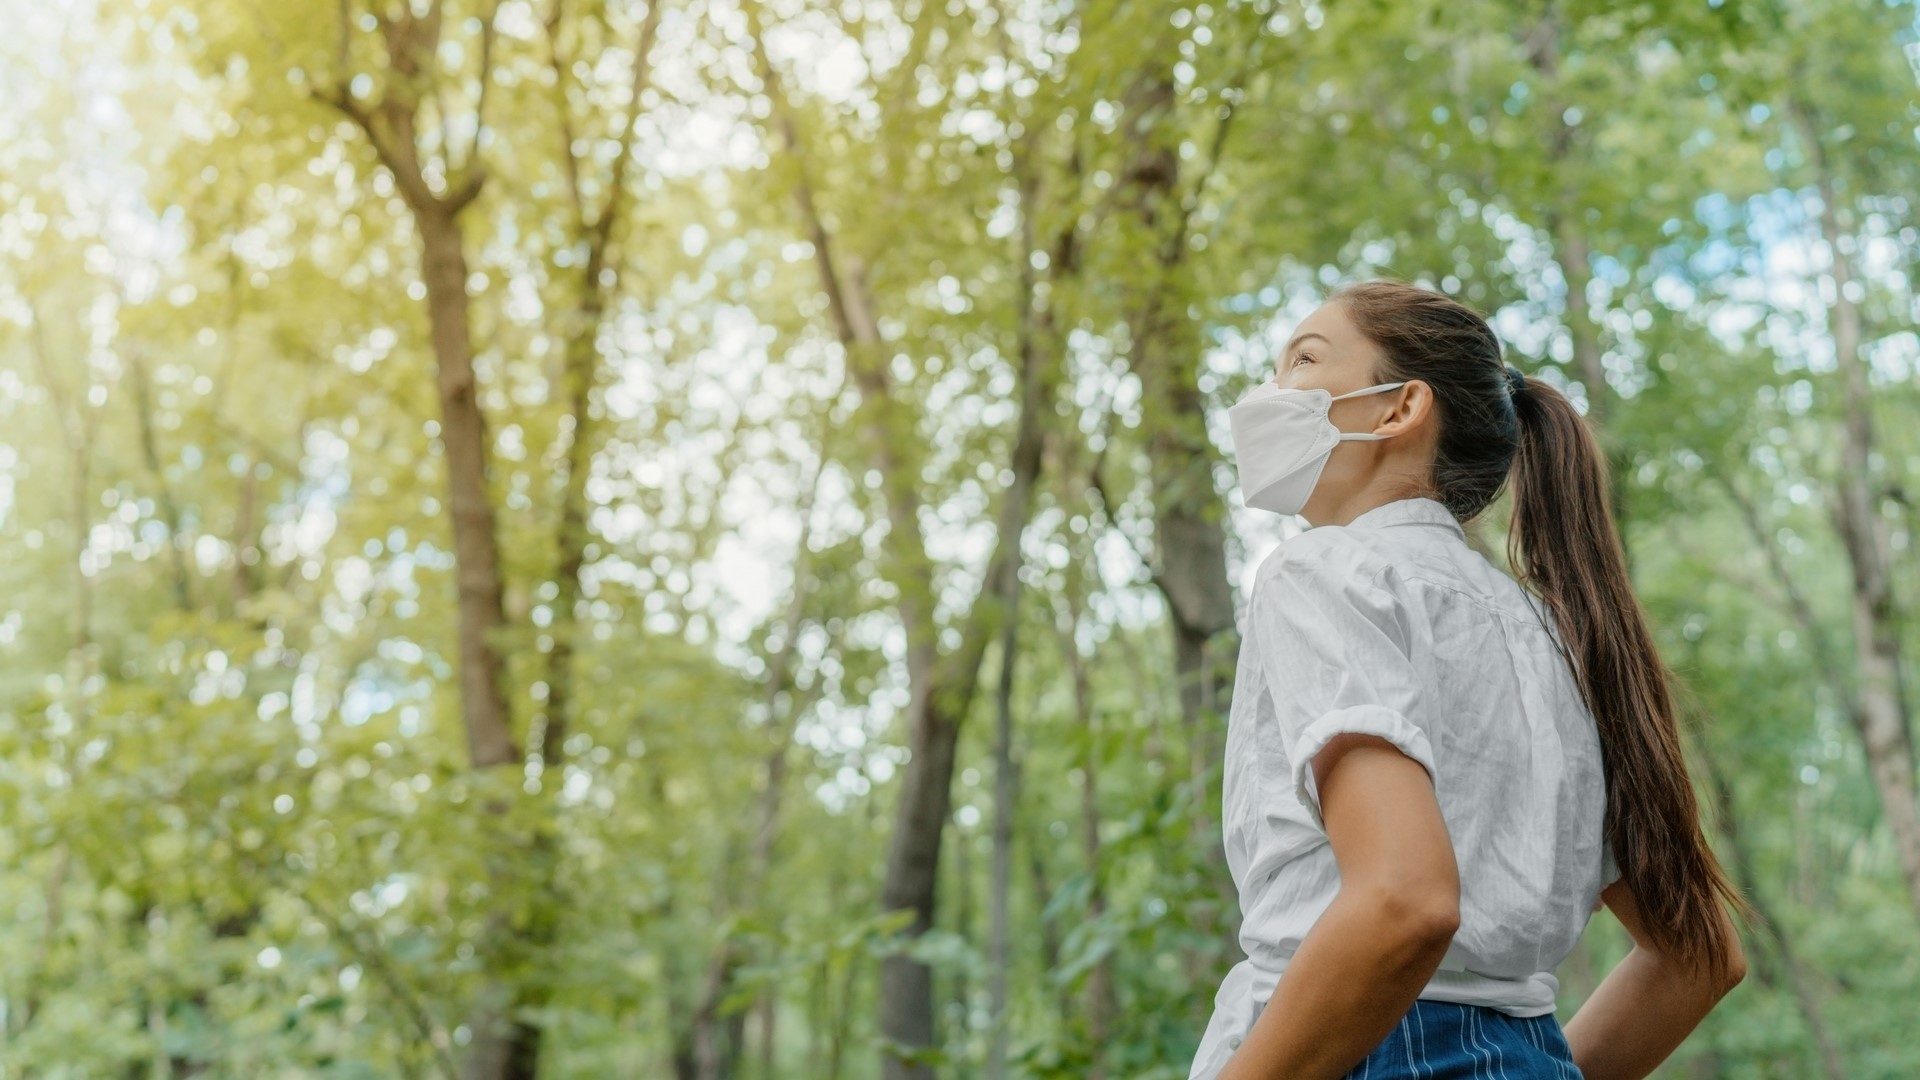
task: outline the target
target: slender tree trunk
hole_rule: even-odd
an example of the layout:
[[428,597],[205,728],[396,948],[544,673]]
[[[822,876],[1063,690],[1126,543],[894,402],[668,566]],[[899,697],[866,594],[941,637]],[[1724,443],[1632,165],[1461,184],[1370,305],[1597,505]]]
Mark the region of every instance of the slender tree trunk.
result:
[[[455,556],[458,599],[461,708],[473,768],[518,764],[521,755],[511,736],[510,715],[500,680],[501,664],[493,638],[504,621],[497,532],[488,490],[489,445],[485,420],[479,405],[470,328],[470,301],[461,214],[480,194],[487,175],[471,159],[458,169],[448,161],[435,162],[452,182],[443,194],[433,190],[415,137],[423,81],[428,81],[440,42],[440,10],[437,4],[425,16],[403,11],[380,22],[391,73],[384,97],[368,106],[345,90],[346,71],[336,72],[341,84],[315,94],[359,125],[390,174],[413,217],[422,253],[420,272],[426,293],[430,340],[434,357]],[[342,22],[343,57],[351,27]],[[475,148],[483,121],[476,115]]]
[[1739,829],[1732,788],[1723,773],[1715,767],[1710,753],[1701,755],[1717,808],[1717,825],[1733,856],[1731,862],[1742,892],[1761,916],[1762,928],[1780,961],[1789,987],[1814,1039],[1828,1080],[1845,1080],[1847,1075],[1840,1056],[1821,1014],[1817,995],[1793,944],[1784,931],[1753,872],[1752,860]]
[[820,1075],[825,1071],[826,1039],[831,1013],[832,955],[828,950],[810,972],[810,984],[805,1003],[807,1051],[806,1060],[808,1075]]
[[[1613,412],[1613,395],[1606,377],[1598,331],[1593,319],[1588,292],[1592,282],[1590,247],[1575,214],[1556,204],[1547,211],[1547,226],[1557,245],[1555,258],[1561,271],[1566,290],[1563,320],[1569,331],[1574,359],[1574,368],[1588,399],[1588,421],[1597,428],[1604,429]],[[1553,140],[1552,145],[1563,148],[1572,131],[1565,128],[1566,134]],[[1552,158],[1557,163],[1565,159],[1568,152],[1564,149]],[[1567,195],[1567,202],[1577,204],[1573,196]]]
[[[951,850],[949,875],[953,932],[965,941],[976,940],[974,902],[973,839],[964,833],[957,836]],[[963,969],[953,972],[948,994],[951,1007],[961,1018],[960,1030],[970,1035],[973,986],[967,972]]]
[[1544,225],[1553,242],[1553,256],[1566,288],[1562,318],[1572,345],[1574,371],[1587,397],[1587,416],[1608,461],[1608,494],[1623,552],[1632,561],[1627,524],[1631,457],[1611,425],[1617,399],[1606,376],[1602,345],[1587,292],[1592,282],[1591,249],[1583,224],[1585,199],[1578,187],[1580,129],[1565,119],[1566,107],[1559,91],[1562,17],[1551,3],[1543,17],[1531,27],[1523,43],[1530,62],[1543,80],[1542,111],[1550,126],[1545,165],[1549,176],[1557,178],[1558,190],[1546,201]]
[[579,325],[570,332],[564,347],[564,380],[571,428],[563,468],[560,515],[555,534],[557,558],[554,572],[555,596],[552,606],[551,645],[546,658],[547,696],[543,706],[539,745],[543,772],[558,772],[564,764],[565,740],[572,718],[576,638],[580,628],[579,609],[588,540],[586,488],[594,454],[591,394],[598,381],[599,362],[597,340],[605,303],[597,285],[587,294],[577,315]]
[[501,683],[502,663],[495,639],[505,621],[497,526],[488,488],[490,447],[487,425],[479,405],[469,324],[468,267],[458,218],[443,206],[433,204],[414,210],[423,253],[422,275],[426,285],[431,341],[438,369],[437,380],[457,580],[462,714],[474,768],[517,765],[521,754],[511,735],[510,712]]
[[600,333],[607,307],[619,293],[622,266],[611,254],[616,231],[633,199],[626,180],[633,154],[633,130],[652,71],[652,52],[663,3],[650,3],[639,33],[627,108],[619,121],[619,148],[607,173],[605,197],[592,207],[583,183],[571,102],[567,94],[571,74],[569,58],[561,46],[563,3],[555,3],[547,24],[558,111],[561,117],[562,152],[573,211],[573,232],[586,244],[586,255],[577,284],[578,306],[565,320],[562,380],[570,425],[561,486],[561,508],[556,532],[552,647],[546,660],[548,694],[542,717],[541,754],[545,768],[557,768],[563,760],[574,687],[573,661],[579,624],[578,609],[589,535],[586,487],[596,449],[592,397],[601,382]]
[[[732,938],[723,939],[707,960],[690,1022],[688,1040],[691,1047],[694,1080],[720,1080],[734,1076],[741,1051],[737,1012],[723,1013],[721,1008],[732,972],[743,960],[738,942]],[[712,895],[708,907],[712,917],[723,920],[733,913],[733,867],[739,856],[740,836],[730,827],[725,829],[725,848],[713,869]]]
[[570,427],[559,488],[560,506],[555,534],[554,596],[544,679],[547,694],[536,719],[537,741],[532,741],[543,777],[546,817],[536,833],[531,865],[535,878],[534,912],[524,943],[534,957],[533,978],[522,980],[506,1053],[516,1076],[530,1079],[538,1067],[547,1031],[533,1017],[552,1000],[546,975],[555,969],[551,956],[569,905],[557,879],[560,854],[553,797],[564,782],[565,746],[575,707],[575,659],[581,622],[579,612],[589,541],[587,484],[598,445],[591,401],[601,381],[600,333],[607,308],[619,294],[621,266],[611,254],[616,231],[632,200],[626,178],[632,158],[634,124],[651,72],[652,48],[663,3],[650,3],[638,35],[627,107],[618,118],[618,149],[605,177],[605,196],[592,206],[583,183],[569,89],[571,69],[561,45],[566,5],[556,0],[546,24],[562,145],[561,152],[573,214],[573,234],[587,249],[576,290],[577,307],[562,320],[562,385]]
[[257,572],[255,568],[259,560],[258,489],[258,470],[261,466],[252,453],[245,455],[245,470],[240,479],[232,542],[234,558],[231,612],[237,614],[252,596],[257,587]]
[[999,679],[996,694],[994,817],[990,893],[989,996],[991,1026],[985,1074],[988,1080],[1005,1080],[1008,1043],[1008,982],[1012,941],[1011,910],[1012,862],[1019,781],[1013,750],[1013,720],[1012,693],[1016,663],[1018,575],[1009,575],[1011,583],[1002,598],[1008,612],[1002,631]]
[[776,1041],[777,1027],[776,1023],[778,998],[774,993],[764,993],[757,1004],[756,1015],[760,1037],[758,1068],[760,1080],[775,1080]]
[[668,1062],[674,1080],[695,1080],[697,1068],[691,1035],[694,1028],[692,1012],[680,988],[686,981],[686,972],[681,949],[671,942],[662,952],[663,979],[663,1001],[666,1029],[669,1033]]
[[126,360],[130,385],[137,415],[142,456],[156,487],[156,504],[167,533],[168,565],[177,608],[183,612],[192,612],[191,576],[187,564],[177,504],[160,458],[154,420],[151,387],[151,375],[144,360],[136,356],[128,356]]
[[[1044,832],[1035,819],[1018,838],[1028,855],[1028,870],[1036,914],[1044,912],[1053,895],[1053,890],[1045,856],[1047,845],[1043,843]],[[1051,971],[1059,965],[1061,944],[1057,920],[1042,918],[1038,930],[1041,971]]]
[[[99,412],[91,402],[92,368],[84,361],[76,366],[86,375],[79,393],[69,394],[59,378],[58,365],[52,355],[42,311],[29,298],[30,351],[50,400],[68,456],[67,529],[73,549],[69,560],[68,643],[61,704],[76,732],[84,732],[92,726],[89,693],[95,664],[92,631],[93,594],[89,558],[93,506],[92,467]],[[71,862],[71,847],[64,836],[56,844],[45,888],[45,934],[37,951],[18,1019],[8,1021],[23,1031],[40,1014],[46,978],[52,966],[52,951],[61,921],[61,906]]]
[[[366,101],[349,92],[353,22],[345,2],[340,9],[340,48],[332,86],[316,86],[315,95],[354,122],[365,135],[409,208],[421,247],[420,276],[425,287],[430,341],[434,357],[456,574],[460,702],[471,767],[476,770],[517,767],[523,760],[512,733],[497,637],[505,622],[498,534],[489,492],[489,436],[477,392],[462,214],[478,198],[487,178],[478,158],[491,65],[494,4],[481,20],[478,90],[471,135],[460,158],[443,137],[425,161],[418,133],[422,101],[435,90],[443,29],[442,6],[391,9],[375,21],[385,61],[378,100]],[[496,971],[519,942],[510,911],[502,907],[488,913],[485,939],[476,944],[490,973],[481,983],[469,1025],[473,1037],[461,1066],[464,1080],[531,1080],[537,1067],[511,1015],[520,990]],[[520,870],[498,849],[487,853],[488,870],[497,883],[509,883]],[[508,807],[495,801],[481,812],[502,816]],[[429,176],[444,181],[438,191]]]
[[1201,350],[1197,329],[1185,312],[1187,221],[1198,192],[1189,197],[1182,187],[1180,159],[1173,136],[1174,87],[1167,71],[1143,74],[1129,96],[1126,113],[1133,138],[1120,182],[1122,203],[1145,249],[1154,253],[1148,283],[1129,298],[1130,364],[1141,385],[1143,428],[1154,510],[1155,580],[1169,608],[1176,676],[1194,797],[1189,836],[1212,885],[1189,905],[1189,918],[1202,935],[1218,941],[1222,948],[1188,950],[1187,975],[1196,985],[1211,981],[1215,956],[1235,949],[1237,932],[1229,913],[1233,888],[1210,799],[1203,793],[1224,751],[1224,711],[1231,687],[1235,623],[1234,590],[1226,566],[1225,505],[1212,479],[1218,454],[1209,437],[1205,396],[1198,386]]
[[[887,574],[899,593],[897,607],[907,637],[906,660],[910,693],[904,716],[910,756],[900,778],[900,798],[885,865],[881,899],[882,910],[912,912],[904,937],[918,938],[934,925],[941,846],[951,807],[951,786],[960,727],[971,706],[986,645],[1007,614],[998,601],[1020,564],[1019,551],[1041,463],[1040,409],[1051,407],[1051,395],[1042,396],[1030,355],[1021,382],[1022,406],[1012,461],[1013,480],[1001,498],[995,542],[980,593],[970,604],[957,647],[942,656],[933,614],[932,567],[920,521],[919,473],[909,447],[897,435],[907,421],[893,395],[887,359],[860,258],[841,253],[818,210],[808,156],[779,76],[767,56],[758,4],[744,5],[759,74],[773,103],[773,122],[781,143],[796,165],[795,202],[812,246],[830,317],[862,399],[861,412],[889,518]],[[930,968],[922,962],[896,950],[882,961],[878,1007],[883,1080],[933,1080],[933,1068],[916,1053],[936,1045],[935,1001]]]
[[[1082,747],[1081,826],[1082,856],[1092,884],[1089,892],[1087,917],[1090,922],[1103,918],[1106,912],[1099,806],[1100,725],[1092,703],[1090,680],[1085,660],[1080,653],[1077,636],[1081,615],[1078,596],[1067,597],[1069,620],[1062,630],[1061,645],[1071,679],[1076,720],[1081,732]],[[1105,1080],[1104,1057],[1109,1022],[1117,1013],[1111,953],[1100,960],[1091,971],[1083,994],[1089,1045],[1092,1055],[1089,1080]]]
[[[151,390],[151,374],[139,356],[126,357],[136,412],[142,457],[157,491],[156,503],[167,532],[168,566],[175,610],[183,619],[194,616],[191,583],[177,505],[159,453]],[[204,1062],[163,1049],[169,1040],[167,1020],[176,1003],[204,1011],[209,999],[205,989],[192,989],[179,999],[159,998],[148,1003],[148,1030],[157,1047],[151,1075],[167,1078],[190,1078],[205,1072]],[[217,938],[244,936],[255,920],[250,916],[240,921],[240,926],[218,926],[213,929]],[[152,932],[151,920],[143,928]],[[157,908],[150,918],[161,916]]]
[[[438,367],[437,383],[441,412],[441,436],[446,464],[458,595],[458,677],[471,765],[475,770],[520,765],[522,755],[512,736],[510,712],[502,685],[503,664],[494,639],[505,623],[497,528],[488,488],[489,435],[479,404],[469,329],[468,271],[458,217],[438,203],[415,209],[414,215],[422,245],[431,339]],[[511,988],[489,983],[469,1028],[474,1032],[462,1069],[463,1080],[532,1080],[538,1063],[526,1056],[531,1047],[510,1016]],[[505,951],[514,935],[502,910],[490,919],[488,951]]]
[[[1151,283],[1133,298],[1128,321],[1132,345],[1129,361],[1142,386],[1153,485],[1158,583],[1172,614],[1182,711],[1191,733],[1202,729],[1202,717],[1215,715],[1226,699],[1231,672],[1208,648],[1216,636],[1234,630],[1233,589],[1226,569],[1224,506],[1212,478],[1218,454],[1207,433],[1206,401],[1198,383],[1201,349],[1197,329],[1185,313],[1185,257],[1189,206],[1184,207],[1179,155],[1168,137],[1174,107],[1172,79],[1162,73],[1142,78],[1128,107],[1135,135],[1124,177],[1126,207],[1156,256]],[[1217,730],[1193,744],[1202,763],[1213,761]]]
[[[856,979],[864,965],[846,957],[841,963],[840,980],[836,993],[830,993],[827,1012],[829,1040],[827,1069],[823,1075],[828,1080],[842,1080],[846,1072],[846,1053],[854,1022]],[[842,900],[845,889],[845,878],[836,872],[829,893],[831,910],[849,910]],[[832,989],[831,970],[827,984]]]
[[1852,572],[1852,612],[1860,709],[1853,715],[1865,748],[1886,823],[1893,834],[1910,900],[1920,914],[1920,790],[1916,789],[1914,748],[1910,736],[1911,724],[1901,692],[1901,655],[1890,569],[1890,543],[1885,519],[1879,512],[1881,493],[1871,465],[1875,447],[1868,360],[1862,355],[1863,325],[1852,269],[1838,216],[1839,197],[1822,139],[1825,128],[1805,103],[1793,97],[1789,106],[1812,155],[1821,202],[1820,225],[1829,255],[1834,299],[1828,315],[1844,389],[1845,428],[1842,446],[1842,473],[1832,511]]
[[[793,561],[794,575],[783,624],[781,644],[769,663],[763,689],[768,749],[744,880],[735,884],[730,860],[722,866],[720,894],[715,903],[715,916],[723,916],[742,907],[762,907],[781,820],[781,810],[795,726],[811,703],[798,700],[790,675],[808,597],[811,565],[812,508],[824,469],[816,469],[800,512],[802,526]],[[711,959],[705,993],[694,1014],[697,1080],[721,1080],[732,1075],[745,1048],[744,1012],[721,1016],[718,1005],[731,986],[734,971],[749,958],[732,940],[722,942]],[[762,1022],[771,1024],[771,992],[762,995]],[[771,1053],[771,1034],[768,1028],[762,1053]],[[827,459],[826,432],[822,434],[821,463]],[[716,1029],[723,1022],[733,1031],[729,1038]],[[778,912],[768,911],[769,917],[778,919]]]
[[83,726],[88,717],[86,694],[93,668],[92,615],[93,595],[88,553],[91,537],[93,452],[98,425],[98,411],[91,401],[93,382],[90,364],[77,365],[86,375],[80,392],[70,395],[61,381],[46,331],[43,312],[29,301],[32,356],[51,400],[69,460],[67,527],[74,547],[69,564],[68,653],[63,703],[76,727]]
[[[1790,614],[1799,633],[1805,640],[1816,671],[1864,742],[1872,724],[1861,688],[1839,645],[1814,610],[1774,538],[1774,529],[1765,521],[1755,500],[1730,479],[1720,478],[1719,485],[1732,502],[1781,591],[1780,602]],[[1793,806],[1793,835],[1797,853],[1794,896],[1801,905],[1817,907],[1827,900],[1826,884],[1832,877],[1827,844],[1808,813],[1801,793],[1796,793]],[[1905,740],[1897,740],[1895,756],[1909,752]],[[1869,768],[1873,769],[1872,753],[1869,749]]]
[[[1012,554],[999,585],[1001,632],[994,749],[995,776],[989,986],[992,1027],[986,1070],[987,1080],[1003,1080],[1006,1074],[1009,1039],[1009,971],[1012,961],[1011,887],[1021,769],[1014,753],[1013,689],[1017,669],[1021,563],[1020,538],[1025,526],[1026,508],[1022,505],[1017,515],[1003,513],[1003,526],[1013,530],[1002,535]],[[1023,399],[1014,451],[1016,475],[1026,478],[1027,489],[1021,492],[1021,503],[1030,502],[1046,446],[1040,416],[1053,399],[1054,379],[1046,374],[1043,354],[1055,349],[1052,311],[1039,296],[1039,281],[1029,253],[1037,250],[1036,206],[1039,185],[1032,169],[1032,142],[1024,138],[1015,150],[1014,174],[1017,186],[1022,257],[1018,259],[1021,308],[1017,343]],[[1056,239],[1049,263],[1056,275],[1071,272],[1075,264],[1076,234],[1071,224]]]

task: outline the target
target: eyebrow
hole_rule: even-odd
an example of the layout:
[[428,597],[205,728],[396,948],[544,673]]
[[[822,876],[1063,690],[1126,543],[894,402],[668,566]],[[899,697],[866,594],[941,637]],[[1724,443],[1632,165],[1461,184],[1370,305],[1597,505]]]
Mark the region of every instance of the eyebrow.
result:
[[1331,345],[1331,342],[1322,335],[1315,332],[1307,332],[1297,336],[1290,341],[1282,352],[1283,359],[1291,353],[1294,347],[1309,338],[1317,338]]

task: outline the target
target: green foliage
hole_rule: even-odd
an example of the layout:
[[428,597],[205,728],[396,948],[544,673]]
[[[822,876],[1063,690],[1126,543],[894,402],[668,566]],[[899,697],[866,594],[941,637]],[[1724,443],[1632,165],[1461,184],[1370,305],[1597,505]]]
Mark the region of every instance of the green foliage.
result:
[[[1755,971],[1659,1075],[1821,1076],[1817,1021],[1852,1079],[1920,1075],[1909,1006],[1920,990],[1920,927],[1848,708],[1858,670],[1848,553],[1831,511],[1847,414],[1817,190],[1829,187],[1858,281],[1876,441],[1870,485],[1892,546],[1891,612],[1910,712],[1920,680],[1915,566],[1917,165],[1913,8],[1848,0],[1762,4],[1236,3],[756,4],[781,93],[762,76],[742,8],[715,0],[664,6],[651,70],[634,81],[647,7],[609,0],[346,4],[278,2],[11,4],[0,73],[0,727],[0,1073],[44,1078],[457,1076],[478,1015],[499,1003],[543,1032],[541,1077],[668,1076],[712,1050],[717,1076],[877,1077],[876,971],[900,956],[928,966],[939,998],[936,1046],[891,1048],[950,1077],[982,1075],[1001,1021],[1016,1076],[1184,1077],[1221,976],[1240,957],[1214,855],[1221,766],[1182,723],[1152,508],[1191,496],[1228,523],[1235,575],[1273,541],[1273,524],[1234,516],[1230,470],[1157,472],[1155,432],[1184,422],[1204,462],[1225,450],[1220,409],[1268,372],[1272,340],[1339,280],[1386,273],[1439,286],[1492,314],[1517,363],[1587,403],[1619,451],[1636,587],[1701,720],[1689,749],[1727,858],[1776,923],[1747,940]],[[1025,349],[1059,372],[1021,568],[1006,1014],[993,1015],[994,647],[963,725],[934,926],[919,934],[880,895],[914,695],[902,601],[924,596],[941,651],[965,634],[1012,474]],[[535,751],[559,678],[570,679],[559,758],[474,770],[463,723],[455,546],[417,222],[340,95],[414,101],[430,183],[477,163],[486,180],[461,222],[507,614],[494,643],[518,746]],[[818,270],[823,242],[862,290],[880,340],[849,353]],[[568,451],[587,446],[580,603],[561,611]],[[1606,916],[1560,972],[1568,1017],[1629,943]],[[382,36],[403,14],[445,11],[422,70],[396,69]],[[601,279],[586,279],[598,210],[620,195]],[[566,364],[575,340],[593,345],[584,428]]]

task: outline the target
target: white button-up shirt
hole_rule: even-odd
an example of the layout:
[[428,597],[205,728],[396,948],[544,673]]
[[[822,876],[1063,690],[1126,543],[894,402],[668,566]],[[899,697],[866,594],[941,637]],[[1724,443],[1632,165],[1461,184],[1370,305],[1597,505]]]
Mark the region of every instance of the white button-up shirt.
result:
[[1459,930],[1422,998],[1490,1006],[1519,1017],[1553,1012],[1559,985],[1553,971],[1576,945],[1604,887],[1620,876],[1602,834],[1606,803],[1598,734],[1547,608],[1465,542],[1464,530],[1440,501],[1417,497],[1385,502],[1342,526],[1320,525],[1285,541],[1259,567],[1248,606],[1225,747],[1223,826],[1225,851],[1244,917],[1239,940],[1246,955],[1220,987],[1188,1080],[1212,1080],[1247,1035],[1294,953],[1339,890],[1339,871],[1324,828],[1310,760],[1335,736],[1350,731],[1380,736],[1428,770],[1454,851],[1461,885]]

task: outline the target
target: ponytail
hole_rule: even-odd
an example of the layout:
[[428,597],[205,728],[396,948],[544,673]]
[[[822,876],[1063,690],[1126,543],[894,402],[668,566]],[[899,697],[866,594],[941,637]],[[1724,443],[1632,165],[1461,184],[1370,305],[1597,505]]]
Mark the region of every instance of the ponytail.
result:
[[1432,389],[1439,426],[1429,488],[1465,524],[1508,490],[1513,497],[1508,559],[1519,582],[1543,598],[1558,628],[1585,702],[1596,720],[1606,780],[1605,839],[1645,918],[1646,930],[1661,954],[1721,978],[1731,974],[1732,957],[1716,904],[1722,898],[1750,923],[1757,916],[1721,868],[1703,833],[1694,790],[1685,764],[1670,680],[1631,586],[1609,499],[1607,464],[1591,431],[1565,395],[1503,363],[1501,344],[1482,315],[1438,292],[1391,279],[1346,284],[1331,295],[1383,353],[1374,382],[1421,380]]
[[1685,763],[1670,679],[1631,585],[1609,502],[1606,461],[1586,421],[1563,394],[1542,380],[1520,377],[1514,400],[1521,434],[1509,477],[1512,508],[1507,554],[1518,580],[1544,598],[1570,654],[1584,700],[1596,720],[1606,779],[1605,839],[1644,916],[1646,932],[1662,954],[1724,979],[1733,961],[1716,909],[1722,898],[1749,921],[1755,913],[1724,872],[1704,836],[1694,791]]

